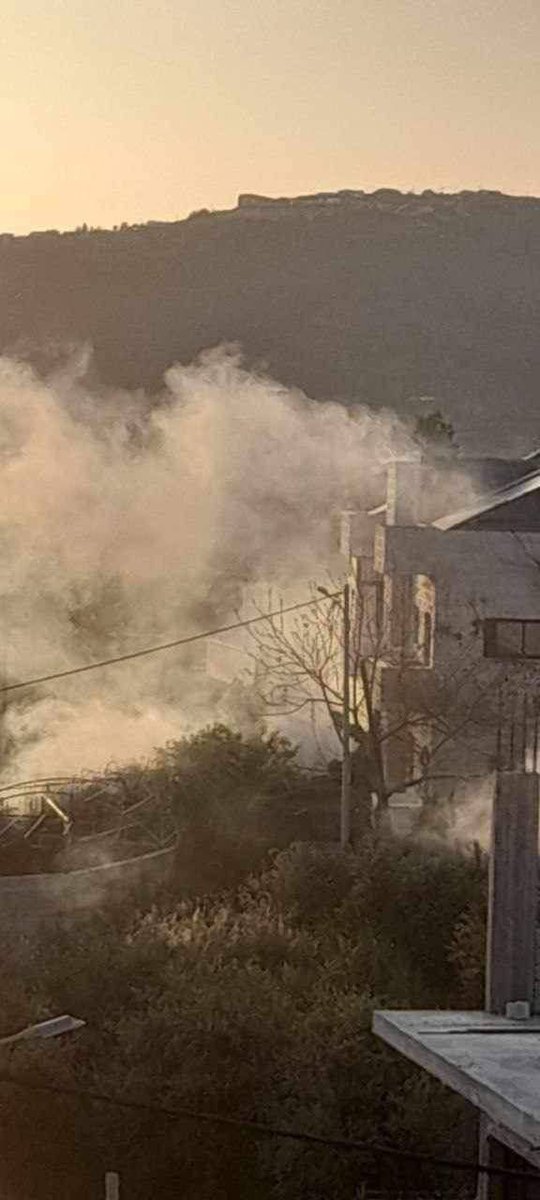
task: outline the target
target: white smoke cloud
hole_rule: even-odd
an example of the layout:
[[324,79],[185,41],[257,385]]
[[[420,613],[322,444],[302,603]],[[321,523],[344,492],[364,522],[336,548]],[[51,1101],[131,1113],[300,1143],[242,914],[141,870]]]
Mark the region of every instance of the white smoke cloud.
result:
[[[313,575],[327,565],[331,514],[369,497],[377,467],[386,456],[408,450],[408,437],[393,416],[316,402],[245,370],[237,353],[223,349],[205,354],[195,365],[170,369],[162,396],[153,404],[142,394],[91,392],[84,385],[85,355],[48,382],[39,381],[27,366],[0,359],[0,463],[2,507],[0,518],[0,674],[9,682],[60,670],[220,623],[233,615],[246,582],[264,579],[279,587]],[[146,755],[157,745],[212,716],[213,694],[202,673],[187,673],[185,658],[175,652],[48,685],[32,694],[14,693],[5,717],[5,738],[18,753],[8,769],[20,776],[75,771]]]
[[461,786],[456,795],[455,802],[449,815],[449,822],[446,836],[448,841],[461,845],[471,846],[475,842],[484,850],[488,850],[491,842],[491,823],[493,799],[495,787],[495,776],[490,774]]

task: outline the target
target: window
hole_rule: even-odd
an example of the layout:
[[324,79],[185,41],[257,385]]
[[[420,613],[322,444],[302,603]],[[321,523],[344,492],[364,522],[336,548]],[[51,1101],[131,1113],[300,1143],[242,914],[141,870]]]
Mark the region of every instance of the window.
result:
[[382,636],[384,629],[385,602],[384,587],[384,578],[376,581],[375,586],[375,626],[377,635]]
[[432,658],[432,646],[433,624],[432,616],[430,612],[426,612],[424,616],[424,622],[422,648],[423,661],[426,666],[430,666]]
[[412,622],[412,640],[415,654],[419,654],[422,664],[426,666],[431,666],[432,658],[433,624],[433,618],[431,612],[421,609],[416,603],[413,607]]
[[484,621],[484,655],[489,658],[514,660],[533,659],[540,659],[540,620],[489,619]]
[[415,740],[410,732],[405,730],[398,734],[389,738],[384,748],[385,762],[388,781],[393,790],[399,791],[415,777]]
[[528,621],[524,627],[524,649],[525,657],[531,657],[540,658],[540,622]]
[[414,645],[417,646],[421,643],[422,615],[418,606],[415,604],[413,608],[413,633],[412,633]]

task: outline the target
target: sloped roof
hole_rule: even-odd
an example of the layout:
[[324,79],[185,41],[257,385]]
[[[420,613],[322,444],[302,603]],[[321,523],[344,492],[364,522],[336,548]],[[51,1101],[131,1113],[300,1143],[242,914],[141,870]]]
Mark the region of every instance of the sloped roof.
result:
[[529,471],[518,480],[483,495],[474,504],[438,519],[432,524],[435,528],[445,531],[465,526],[471,521],[492,511],[502,506],[517,500],[540,489],[540,468],[533,471]]

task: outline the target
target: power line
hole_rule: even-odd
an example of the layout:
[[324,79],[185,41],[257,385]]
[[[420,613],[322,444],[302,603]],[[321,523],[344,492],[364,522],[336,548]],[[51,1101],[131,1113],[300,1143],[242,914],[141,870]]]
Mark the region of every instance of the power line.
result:
[[172,649],[245,627],[328,601],[339,596],[342,592],[336,592],[317,598],[292,605],[248,619],[174,640],[103,660],[2,686],[0,690],[2,694],[27,687],[64,678],[133,660]]
[[394,1146],[371,1142],[319,1135],[292,1129],[286,1129],[250,1120],[244,1120],[215,1113],[210,1113],[185,1107],[172,1108],[162,1105],[123,1099],[97,1091],[75,1088],[42,1082],[38,1083],[7,1074],[0,1073],[0,1082],[30,1091],[65,1096],[127,1110],[162,1116],[171,1119],[185,1118],[204,1124],[209,1124],[249,1132],[256,1136],[287,1139],[346,1152],[368,1152],[379,1158],[384,1157],[442,1167],[476,1175],[499,1176],[532,1181],[538,1184],[539,1175],[533,1171],[524,1171],[508,1168],[485,1165],[464,1160],[451,1159],[402,1149]]

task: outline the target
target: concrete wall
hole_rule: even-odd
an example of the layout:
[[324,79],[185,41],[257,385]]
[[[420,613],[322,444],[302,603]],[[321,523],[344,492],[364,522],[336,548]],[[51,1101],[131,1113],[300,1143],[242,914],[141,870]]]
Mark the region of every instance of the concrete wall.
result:
[[538,775],[520,772],[503,772],[498,775],[493,803],[489,876],[488,926],[487,934],[485,1007],[488,1012],[505,1014],[507,1003],[526,1000],[533,1009],[535,1000],[536,948],[536,935],[538,899]]
[[471,602],[481,605],[483,616],[537,617],[540,598],[540,559],[540,534],[516,534],[505,531],[442,531],[429,527],[394,527],[385,527],[379,534],[378,551],[382,569],[390,573],[405,574],[423,574],[435,578],[437,590],[437,608],[445,607],[455,614],[466,605],[469,613]]
[[[414,620],[414,606],[431,611],[433,618],[433,659],[438,666],[456,650],[456,633],[470,638],[475,630],[479,633],[479,621],[489,618],[539,619],[540,602],[540,534],[515,534],[509,531],[442,531],[429,526],[387,526],[379,524],[373,531],[372,550],[374,575],[384,580],[385,628],[392,646],[405,645],[403,630],[408,626],[412,631]],[[357,541],[351,536],[351,554],[361,553],[365,562],[366,547],[364,537]],[[483,638],[479,635],[471,650],[474,656],[483,657]],[[410,601],[408,614],[402,610],[407,593]],[[427,604],[422,599],[430,585],[432,590]]]

